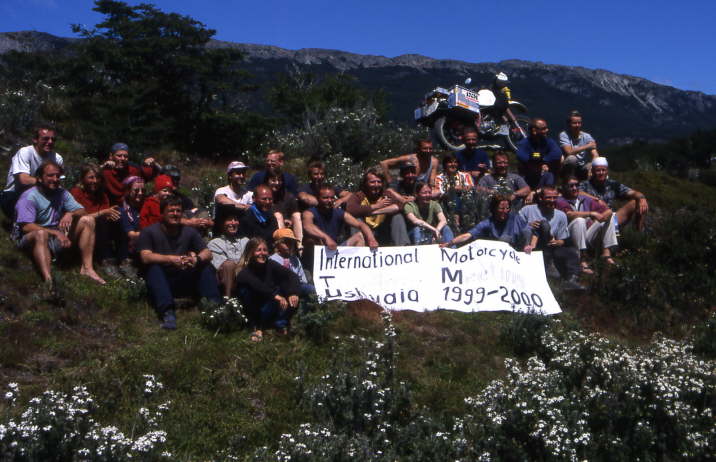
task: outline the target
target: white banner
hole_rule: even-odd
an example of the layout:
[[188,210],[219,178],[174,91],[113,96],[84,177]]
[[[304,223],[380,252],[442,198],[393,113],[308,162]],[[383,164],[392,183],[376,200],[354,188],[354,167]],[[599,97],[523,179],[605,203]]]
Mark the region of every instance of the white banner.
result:
[[315,287],[320,301],[368,299],[387,309],[424,311],[448,309],[466,312],[511,310],[520,311],[532,310],[546,314],[561,313],[560,308],[547,282],[541,252],[524,253],[513,250],[508,244],[498,241],[477,240],[458,249],[440,248],[436,245],[401,247],[380,247],[375,252],[366,247],[340,247],[334,252],[323,246],[316,246],[313,273]]

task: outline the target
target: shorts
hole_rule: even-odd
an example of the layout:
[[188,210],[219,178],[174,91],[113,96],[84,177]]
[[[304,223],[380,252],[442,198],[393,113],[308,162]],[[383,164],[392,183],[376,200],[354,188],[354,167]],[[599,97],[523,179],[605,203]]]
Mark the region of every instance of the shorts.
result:
[[[71,248],[63,248],[58,238],[54,235],[50,235],[48,241],[48,247],[50,251],[53,258],[54,259],[58,258],[60,254],[70,249]],[[33,243],[27,238],[27,234],[25,234],[17,241],[17,245],[19,249],[23,250],[32,251]]]

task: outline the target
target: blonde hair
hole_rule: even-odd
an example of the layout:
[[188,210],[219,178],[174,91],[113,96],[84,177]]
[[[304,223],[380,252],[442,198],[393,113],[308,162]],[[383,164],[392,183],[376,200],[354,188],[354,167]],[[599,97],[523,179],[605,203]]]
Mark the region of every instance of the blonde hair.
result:
[[259,246],[259,245],[264,244],[268,247],[266,240],[260,237],[252,237],[247,243],[243,253],[240,258],[237,267],[237,273],[246,267],[252,261],[254,253]]

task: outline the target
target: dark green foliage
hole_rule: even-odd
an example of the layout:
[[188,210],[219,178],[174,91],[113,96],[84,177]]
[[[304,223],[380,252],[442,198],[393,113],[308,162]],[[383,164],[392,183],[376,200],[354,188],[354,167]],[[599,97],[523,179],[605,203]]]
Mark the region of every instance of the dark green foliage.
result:
[[704,322],[698,325],[695,330],[694,337],[694,352],[712,359],[716,357],[716,313],[712,313],[710,317]]
[[619,264],[614,268],[601,267],[597,290],[599,296],[608,301],[610,306],[622,315],[626,315],[642,327],[651,326],[656,328],[685,319],[692,315],[703,313],[716,300],[716,275],[713,264],[716,258],[716,217],[711,213],[700,209],[684,208],[668,215],[656,218],[650,233],[636,233],[628,228],[623,231],[619,244],[625,249],[619,260]]
[[345,302],[337,302],[319,303],[315,295],[311,294],[306,299],[301,301],[298,313],[293,322],[295,329],[308,339],[316,343],[325,343],[330,338],[328,329],[330,322],[334,320],[339,312],[347,310]]
[[523,357],[537,352],[541,344],[541,337],[550,325],[550,317],[531,310],[525,313],[513,311],[512,315],[509,321],[503,325],[500,335],[500,339],[516,356]]

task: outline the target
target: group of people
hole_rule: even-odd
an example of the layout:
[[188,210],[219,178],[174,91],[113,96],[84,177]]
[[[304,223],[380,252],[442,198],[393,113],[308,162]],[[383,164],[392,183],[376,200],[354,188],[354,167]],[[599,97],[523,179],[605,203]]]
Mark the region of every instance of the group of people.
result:
[[[61,185],[64,171],[63,157],[54,151],[57,130],[47,125],[36,128],[32,145],[21,148],[13,157],[0,202],[5,215],[13,221],[12,237],[19,247],[32,255],[50,295],[56,290],[50,263],[75,247],[81,258],[80,274],[104,285],[106,277],[143,277],[163,328],[176,329],[175,298],[184,295],[198,295],[209,303],[220,304],[225,297],[240,297],[252,327],[252,340],[260,341],[266,327],[285,333],[301,298],[315,291],[310,278],[314,244],[334,249],[339,246],[365,246],[441,244],[452,248],[474,239],[498,239],[521,251],[543,250],[548,277],[561,278],[566,289],[580,290],[579,273],[592,273],[591,260],[595,254],[611,265],[620,230],[630,220],[641,230],[649,207],[643,194],[608,177],[608,161],[599,155],[594,138],[581,130],[582,118],[577,111],[570,113],[558,143],[547,136],[548,127],[545,119],[532,119],[528,136],[519,143],[517,154],[518,173],[509,172],[509,154],[500,150],[491,154],[479,147],[479,133],[470,127],[462,134],[466,149],[437,158],[430,140],[417,141],[415,152],[384,160],[363,174],[358,191],[349,191],[327,182],[326,166],[318,159],[307,164],[307,184],[284,170],[284,153],[272,150],[266,153],[264,166],[247,179],[248,165],[234,160],[226,168],[227,184],[215,190],[213,210],[202,210],[178,190],[182,174],[174,165],[161,167],[151,156],[138,165],[129,161],[129,147],[123,143],[114,143],[104,163],[82,165],[78,184],[66,191]],[[490,212],[468,228],[461,221],[464,203],[474,197],[487,198]],[[94,269],[98,259],[100,272]]]

